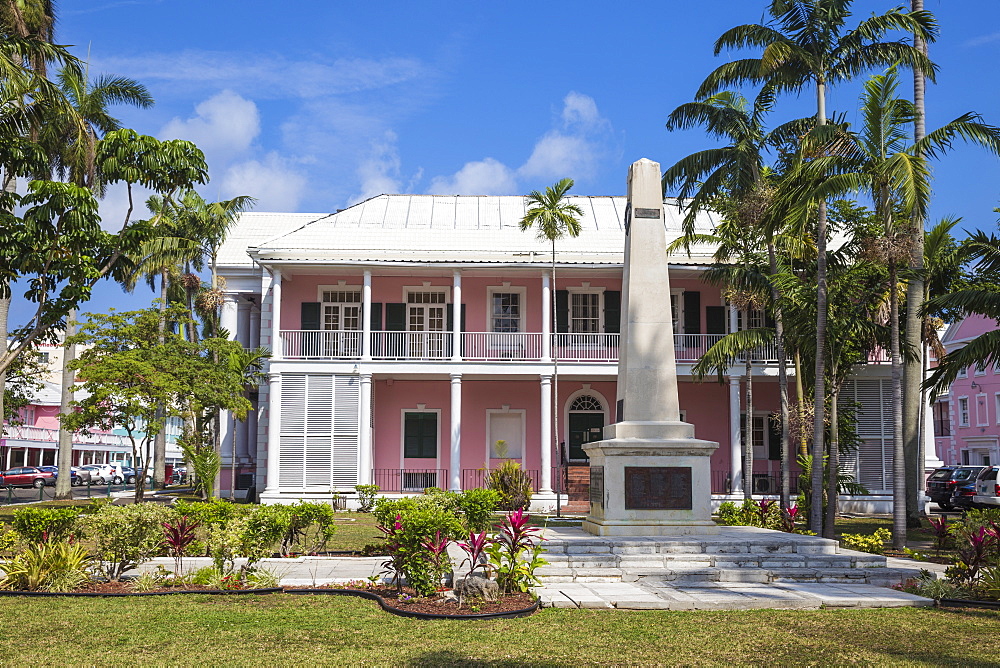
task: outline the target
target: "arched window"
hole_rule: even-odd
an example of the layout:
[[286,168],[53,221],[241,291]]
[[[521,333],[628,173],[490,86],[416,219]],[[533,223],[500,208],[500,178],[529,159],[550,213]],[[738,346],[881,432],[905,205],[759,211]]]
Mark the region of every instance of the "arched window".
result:
[[569,409],[571,411],[604,411],[603,407],[600,401],[591,395],[581,395],[574,400]]

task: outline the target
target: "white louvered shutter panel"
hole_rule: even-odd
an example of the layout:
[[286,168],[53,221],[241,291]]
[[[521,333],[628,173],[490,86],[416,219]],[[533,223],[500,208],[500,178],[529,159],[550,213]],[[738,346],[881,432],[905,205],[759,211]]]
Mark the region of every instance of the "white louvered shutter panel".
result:
[[279,474],[278,479],[280,487],[301,487],[303,483],[303,475],[305,455],[305,412],[307,385],[307,376],[300,374],[282,375],[281,386],[281,413],[279,441]]
[[857,453],[857,480],[872,492],[891,490],[893,457],[892,446],[891,383],[880,379],[859,379],[848,382],[844,389],[850,388],[853,399],[858,405],[856,409],[857,433],[862,442]]
[[336,401],[334,417],[334,424],[332,470],[332,486],[350,488],[358,483],[359,441],[359,380],[357,376],[343,375],[336,377]]
[[304,487],[319,487],[325,490],[330,489],[332,458],[332,435],[335,398],[334,393],[334,377],[329,375],[309,375],[308,380],[308,392],[306,406],[306,449],[304,463]]

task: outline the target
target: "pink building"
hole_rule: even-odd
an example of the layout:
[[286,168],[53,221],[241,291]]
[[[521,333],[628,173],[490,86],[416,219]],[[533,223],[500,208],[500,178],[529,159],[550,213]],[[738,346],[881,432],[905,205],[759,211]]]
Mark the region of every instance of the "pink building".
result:
[[[933,407],[934,432],[937,456],[947,464],[1000,464],[1000,364],[991,366],[971,367],[963,371],[945,394],[936,397]],[[950,326],[942,338],[942,343],[949,352],[960,348],[973,339],[998,327],[997,321],[975,313]]]
[[[586,505],[587,462],[581,444],[601,438],[603,427],[614,420],[623,257],[625,197],[571,197],[585,212],[579,237],[557,241],[557,281],[550,282],[551,244],[517,228],[526,211],[524,197],[381,195],[332,214],[245,214],[231,232],[218,261],[227,285],[222,325],[247,345],[272,348],[268,384],[260,390],[257,411],[248,423],[231,423],[224,440],[224,469],[236,471],[240,488],[254,487],[264,502],[329,497],[332,491],[350,492],[357,483],[375,482],[385,492],[411,493],[432,486],[459,490],[482,484],[483,470],[512,457],[532,474],[539,507],[554,507],[558,489],[580,508]],[[693,381],[690,368],[717,338],[744,324],[719,291],[701,278],[715,248],[701,246],[669,258],[674,325],[682,410],[699,437],[721,443],[712,460],[713,494],[741,491],[742,363],[723,380]],[[891,419],[888,412],[889,371],[884,364],[861,365],[843,393],[844,400],[860,401],[859,424],[864,441],[854,463],[860,478],[875,494],[885,494],[890,484]],[[769,417],[779,409],[774,351],[759,350],[754,365],[754,488],[759,493],[777,492],[780,432]],[[665,202],[668,241],[680,235],[681,217],[673,200]],[[708,215],[698,222],[702,231],[711,231],[714,221]],[[751,314],[749,326],[762,326],[763,314]]]

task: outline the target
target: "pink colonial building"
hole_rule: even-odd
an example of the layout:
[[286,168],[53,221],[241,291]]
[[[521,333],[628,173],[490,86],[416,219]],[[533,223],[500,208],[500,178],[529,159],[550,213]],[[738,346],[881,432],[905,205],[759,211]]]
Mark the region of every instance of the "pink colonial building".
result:
[[[933,406],[934,430],[937,456],[947,464],[995,465],[1000,463],[1000,362],[996,365],[971,367],[962,371],[947,392],[936,397]],[[949,352],[960,348],[979,335],[997,329],[998,325],[996,320],[976,314],[967,317],[949,327],[942,338],[942,343]]]
[[[484,470],[509,457],[520,462],[534,481],[536,508],[554,508],[558,491],[563,504],[586,508],[588,469],[582,444],[602,437],[603,427],[614,420],[623,262],[625,197],[572,197],[584,212],[581,235],[557,241],[557,283],[550,279],[551,245],[517,226],[526,211],[523,196],[380,195],[333,214],[244,214],[232,231],[219,257],[219,270],[227,282],[222,325],[248,346],[265,345],[273,351],[267,384],[260,389],[256,412],[248,422],[232,424],[224,440],[224,470],[236,472],[237,489],[254,489],[263,502],[330,497],[332,492],[352,493],[355,484],[374,482],[386,493],[412,493],[432,486],[458,490],[482,485]],[[682,410],[699,437],[721,443],[712,458],[712,492],[720,495],[741,492],[742,363],[723,380],[694,381],[690,370],[702,353],[723,334],[745,323],[703,275],[715,248],[694,247],[691,254],[669,257],[673,318]],[[860,480],[876,495],[887,493],[891,480],[891,427],[888,367],[864,363],[842,393],[845,401],[860,401],[859,430],[865,442],[853,460]],[[774,353],[761,349],[754,365],[754,492],[777,492],[778,431],[769,417],[779,409]],[[680,214],[674,201],[665,201],[667,241],[680,235]],[[714,221],[708,215],[699,221],[700,231],[710,231]],[[751,314],[750,326],[762,326],[763,317]]]

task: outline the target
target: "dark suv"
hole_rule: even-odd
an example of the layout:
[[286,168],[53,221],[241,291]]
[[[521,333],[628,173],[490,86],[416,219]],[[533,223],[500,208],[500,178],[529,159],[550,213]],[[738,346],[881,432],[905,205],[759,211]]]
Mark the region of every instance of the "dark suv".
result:
[[953,510],[952,496],[957,487],[965,483],[975,481],[977,475],[985,467],[981,466],[947,466],[936,469],[929,477],[926,484],[926,492],[930,499],[938,505],[943,510]]

